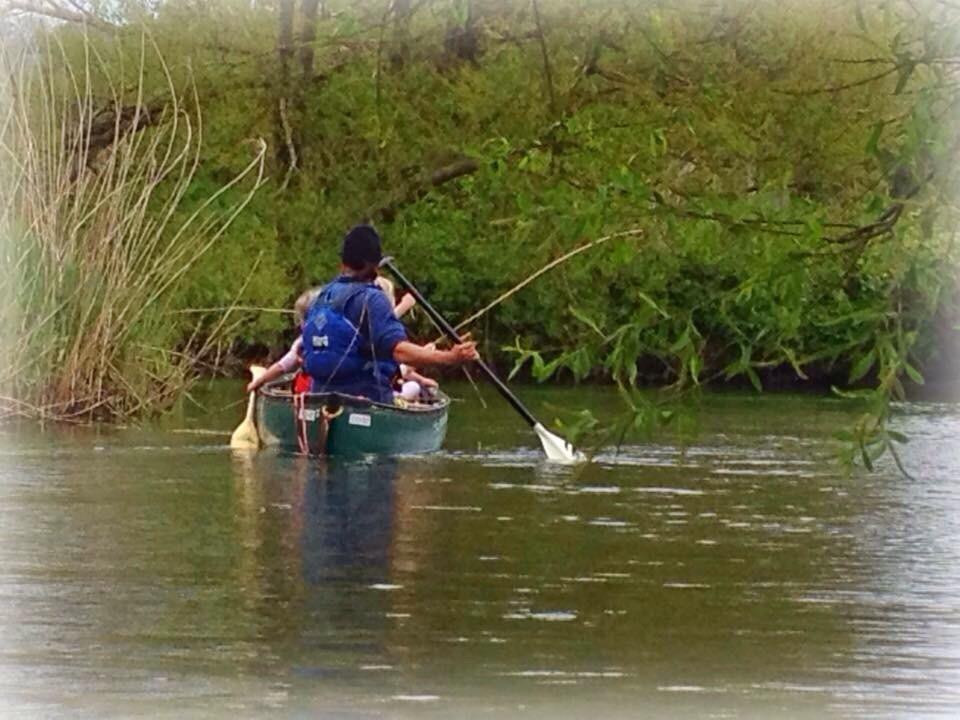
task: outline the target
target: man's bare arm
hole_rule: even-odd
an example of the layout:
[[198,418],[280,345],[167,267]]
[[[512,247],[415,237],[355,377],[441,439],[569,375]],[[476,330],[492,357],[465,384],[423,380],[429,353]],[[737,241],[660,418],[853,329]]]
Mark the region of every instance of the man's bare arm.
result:
[[478,358],[475,342],[470,341],[456,345],[448,350],[438,350],[423,346],[407,341],[400,341],[393,350],[393,357],[397,362],[415,366],[430,365],[457,365],[464,364]]

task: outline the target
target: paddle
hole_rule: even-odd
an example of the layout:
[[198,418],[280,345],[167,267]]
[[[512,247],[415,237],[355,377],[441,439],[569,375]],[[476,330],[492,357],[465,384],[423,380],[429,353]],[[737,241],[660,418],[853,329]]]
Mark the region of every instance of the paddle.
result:
[[[231,435],[230,446],[236,449],[251,449],[255,450],[259,448],[259,437],[254,420],[255,400],[256,392],[251,392],[250,394],[245,418]],[[262,375],[267,369],[257,365],[251,365],[249,369],[254,380]]]
[[[586,459],[584,455],[575,449],[567,441],[544,428],[530,412],[486,363],[477,358],[476,364],[488,377],[500,393],[507,401],[524,419],[532,428],[539,438],[548,460],[569,463],[581,462]],[[397,268],[389,256],[380,261],[380,267],[386,267],[405,290],[410,293],[450,340],[459,344],[462,340],[454,328],[433,308],[413,285]]]

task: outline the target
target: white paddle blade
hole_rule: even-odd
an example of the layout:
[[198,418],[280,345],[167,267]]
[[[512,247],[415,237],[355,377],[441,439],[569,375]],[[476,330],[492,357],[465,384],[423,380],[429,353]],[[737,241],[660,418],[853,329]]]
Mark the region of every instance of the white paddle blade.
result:
[[230,447],[234,449],[247,450],[254,450],[259,448],[259,437],[255,426],[253,422],[249,422],[245,419],[232,433],[230,441]]
[[540,440],[548,461],[572,464],[586,461],[586,456],[582,453],[578,451],[568,442],[562,438],[550,432],[539,423],[533,426],[533,427]]
[[[260,442],[254,419],[255,401],[255,394],[250,392],[246,415],[244,419],[231,435],[230,446],[235,449],[250,449],[255,450],[259,448]],[[249,368],[254,381],[267,371],[261,366],[254,365]]]

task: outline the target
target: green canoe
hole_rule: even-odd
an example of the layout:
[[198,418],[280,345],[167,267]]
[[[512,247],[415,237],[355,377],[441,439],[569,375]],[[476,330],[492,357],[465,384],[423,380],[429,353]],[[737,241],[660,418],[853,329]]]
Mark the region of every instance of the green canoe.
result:
[[307,393],[295,402],[288,379],[280,379],[266,385],[258,392],[256,406],[256,424],[262,444],[300,453],[306,447],[309,453],[318,455],[405,454],[427,453],[440,449],[445,437],[450,399],[438,392],[437,402],[427,405],[400,407],[373,402],[368,399],[334,393]]

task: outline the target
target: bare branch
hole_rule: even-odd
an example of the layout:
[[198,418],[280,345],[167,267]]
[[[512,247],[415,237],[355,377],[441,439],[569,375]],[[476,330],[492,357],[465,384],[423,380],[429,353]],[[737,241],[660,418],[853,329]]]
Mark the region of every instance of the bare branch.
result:
[[865,243],[874,238],[889,233],[902,214],[904,207],[903,203],[897,203],[887,208],[877,221],[857,228],[842,235],[830,238],[824,238],[825,242],[836,244]]
[[28,2],[15,0],[9,0],[0,5],[0,15],[16,12],[35,15],[66,22],[85,24],[105,30],[112,30],[118,28],[114,24],[74,3],[70,3],[75,9],[71,9],[51,0],[47,0],[43,3]]
[[278,102],[278,112],[284,136],[285,144],[287,152],[287,166],[283,181],[280,187],[280,191],[286,190],[293,175],[297,168],[298,158],[293,136],[293,131],[288,119],[286,111],[286,98],[281,97]]
[[408,189],[399,199],[367,212],[368,217],[388,221],[392,220],[398,210],[405,205],[415,202],[426,194],[431,188],[436,187],[462,176],[476,172],[479,168],[477,161],[471,158],[463,158],[452,163],[434,170],[419,183]]
[[817,88],[805,90],[789,90],[775,89],[774,92],[793,96],[810,96],[820,94],[838,92],[869,84],[886,77],[898,71],[900,66],[896,65],[880,73],[855,81],[849,83],[821,88]]
[[583,252],[613,239],[618,238],[644,235],[645,231],[642,227],[614,233],[583,244],[553,260],[502,294],[478,311],[466,318],[456,325],[455,329],[459,331],[474,322],[496,306],[550,270]]

